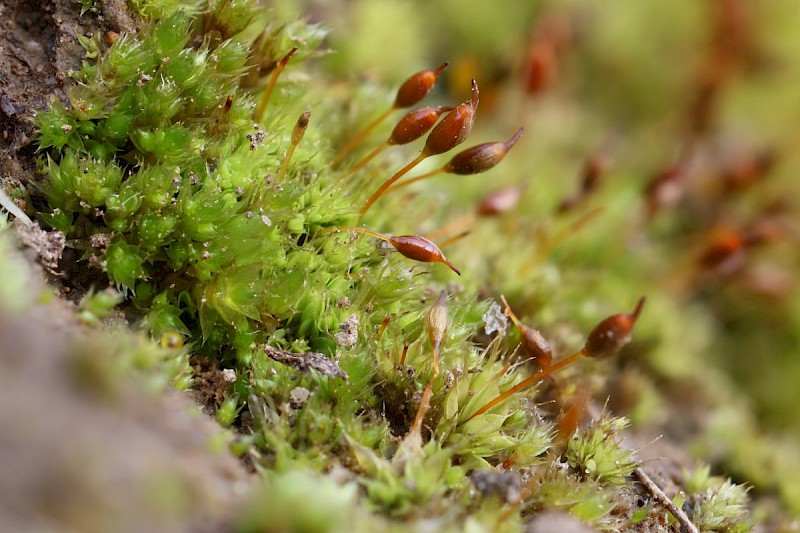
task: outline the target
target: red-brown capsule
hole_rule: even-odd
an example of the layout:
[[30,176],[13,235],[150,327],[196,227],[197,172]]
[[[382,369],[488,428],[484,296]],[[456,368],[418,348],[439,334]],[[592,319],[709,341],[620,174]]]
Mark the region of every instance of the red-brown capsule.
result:
[[467,149],[455,155],[444,167],[445,172],[460,175],[465,175],[481,173],[487,171],[499,163],[516,143],[524,131],[524,128],[520,128],[507,142],[498,142],[484,143]]
[[304,111],[300,116],[293,129],[291,141],[294,146],[300,143],[308,126],[311,114],[311,111]]
[[521,341],[523,349],[529,357],[531,357],[539,366],[543,368],[548,366],[552,363],[553,357],[552,349],[547,341],[538,330],[529,327],[520,323],[519,329],[521,336]]
[[396,97],[394,108],[398,109],[410,107],[416,104],[424,98],[433,88],[439,76],[447,67],[449,63],[445,62],[434,70],[426,70],[414,74],[404,81],[399,88]]
[[278,183],[282,182],[293,154],[297,146],[301,141],[305,133],[310,119],[311,113],[310,111],[305,111],[300,116],[293,129],[291,137],[291,144],[285,155],[276,179]]
[[603,154],[593,154],[587,158],[581,171],[581,176],[580,187],[578,191],[561,202],[558,208],[558,213],[564,213],[573,209],[587,198],[590,194],[596,190],[600,183],[601,177],[605,171],[607,162]]
[[419,138],[431,129],[442,114],[453,110],[454,106],[429,106],[411,111],[400,120],[395,127],[387,143],[390,145],[403,145],[414,141]]
[[719,233],[703,250],[697,259],[697,263],[700,268],[707,270],[712,270],[726,263],[742,253],[744,244],[741,235],[735,232],[729,231],[725,231]]
[[286,53],[277,63],[275,69],[283,69],[298,50],[298,47],[295,46]]
[[738,160],[723,171],[720,176],[720,180],[724,193],[730,193],[743,190],[757,183],[763,179],[775,165],[777,159],[776,152],[769,150],[758,153],[749,155]]
[[555,48],[549,41],[544,40],[540,40],[532,46],[527,58],[524,75],[525,87],[528,94],[532,96],[537,95],[550,87],[557,77],[559,63]]
[[741,236],[743,247],[748,248],[756,247],[776,240],[783,236],[785,232],[784,224],[774,215],[768,216],[758,221],[742,231]]
[[[479,93],[477,83],[473,78],[472,83],[472,97],[470,101],[462,103],[440,121],[429,134],[424,148],[418,156],[384,182],[368,199],[359,211],[359,215],[364,215],[380,196],[404,175],[428,157],[448,151],[465,140],[471,130],[479,99]],[[414,180],[422,179],[418,177]]]
[[685,164],[681,162],[655,175],[647,185],[645,191],[645,198],[647,205],[647,214],[651,217],[653,216],[664,207],[673,205],[679,201],[684,192],[684,185],[683,181],[686,175],[686,169]]
[[345,229],[351,232],[358,233],[371,236],[387,242],[405,257],[422,262],[440,262],[446,265],[457,274],[461,275],[460,270],[455,267],[444,255],[438,246],[428,239],[420,236],[412,235],[406,235],[396,236],[388,235],[362,227],[337,226],[325,229],[324,233]]
[[478,205],[477,212],[478,216],[490,217],[499,215],[513,209],[518,204],[524,188],[519,186],[513,186],[499,189],[490,193],[484,197]]
[[584,357],[605,358],[615,354],[630,341],[631,332],[641,312],[646,299],[642,297],[638,302],[633,312],[629,314],[625,313],[614,315],[605,319],[592,330],[583,349],[578,352],[547,366],[540,368],[537,372],[521,381],[484,405],[472,414],[468,420],[480,415],[502,402],[514,394],[540,381],[565,367],[570,365]]
[[554,358],[549,344],[539,331],[522,324],[510,307],[504,296],[501,294],[501,299],[506,308],[505,313],[512,321],[519,330],[521,338],[521,342],[524,352],[538,364],[542,368],[549,366]]
[[571,402],[562,411],[557,424],[557,431],[558,437],[561,442],[567,441],[575,432],[588,415],[587,410],[590,398],[590,388],[586,382],[577,387]]
[[601,178],[606,169],[607,163],[606,157],[601,154],[592,154],[586,161],[581,173],[581,193],[585,195],[589,194],[595,190],[599,184]]
[[227,114],[230,110],[232,106],[233,101],[233,97],[232,95],[228,95],[225,102],[223,106],[222,112],[223,114]]
[[423,237],[414,235],[402,235],[400,236],[387,236],[387,241],[400,253],[404,256],[417,261],[424,262],[440,262],[446,265],[457,274],[461,275],[460,270],[447,259],[437,245],[431,241]]
[[622,313],[610,316],[599,323],[590,333],[583,350],[583,355],[594,358],[606,358],[614,355],[630,342],[633,328],[644,306],[645,298],[641,297],[632,313]]
[[472,95],[471,100],[461,104],[454,110],[443,118],[434,128],[427,139],[423,152],[426,156],[437,155],[448,151],[464,141],[471,131],[476,111],[479,101],[479,89],[476,81],[472,79]]

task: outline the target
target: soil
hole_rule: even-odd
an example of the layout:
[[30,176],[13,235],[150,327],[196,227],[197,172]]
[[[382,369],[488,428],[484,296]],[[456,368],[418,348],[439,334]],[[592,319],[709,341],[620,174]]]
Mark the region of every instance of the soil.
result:
[[203,356],[197,356],[192,359],[191,363],[194,370],[194,384],[192,393],[196,402],[202,410],[210,415],[214,415],[215,411],[224,401],[232,383],[236,381],[236,373],[231,369],[220,369],[218,362],[210,360]]
[[67,93],[70,84],[69,73],[79,68],[84,55],[77,36],[89,36],[96,32],[104,34],[111,32],[118,33],[132,30],[137,26],[126,8],[124,0],[104,0],[98,3],[98,12],[88,11],[81,16],[81,4],[74,0],[56,0],[41,2],[37,0],[3,0],[0,4],[0,177],[12,176],[23,183],[36,182],[35,150],[31,143],[34,138],[34,127],[31,120],[37,111],[44,109],[53,101],[58,100],[68,106]]

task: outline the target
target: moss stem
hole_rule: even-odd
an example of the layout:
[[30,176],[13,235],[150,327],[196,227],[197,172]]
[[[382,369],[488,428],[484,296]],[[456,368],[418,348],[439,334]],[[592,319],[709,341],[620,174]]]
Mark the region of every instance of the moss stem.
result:
[[417,157],[382,184],[365,203],[358,214],[362,217],[371,206],[387,189],[404,175],[411,170],[427,157],[428,157],[428,153],[424,149]]
[[517,384],[507,391],[501,394],[483,406],[470,416],[467,420],[468,421],[477,416],[484,413],[505,400],[514,394],[544,379],[553,373],[569,365],[585,356],[584,351],[582,350],[555,363],[548,367],[540,369],[535,373]]
[[351,169],[348,171],[348,175],[355,174],[353,173],[357,172],[365,166],[384,150],[390,146],[390,143],[385,142],[377,147],[360,161]]
[[355,147],[360,142],[370,133],[392,113],[397,108],[393,105],[377,117],[356,135],[348,141],[345,145],[337,154],[331,164],[331,168],[337,168]]
[[270,79],[263,93],[256,110],[256,119],[259,123],[263,118],[263,116],[279,76],[292,56],[296,53],[298,47],[293,47],[277,64],[270,77]]

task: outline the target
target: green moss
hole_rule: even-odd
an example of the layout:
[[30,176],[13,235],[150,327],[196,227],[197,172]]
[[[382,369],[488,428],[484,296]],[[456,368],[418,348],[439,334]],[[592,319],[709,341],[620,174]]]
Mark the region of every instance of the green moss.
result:
[[[606,414],[562,437],[552,405],[536,406],[532,400],[550,393],[560,409],[564,400],[545,385],[529,388],[476,415],[480,409],[535,371],[515,356],[518,333],[487,339],[482,330],[492,301],[474,295],[505,293],[525,323],[537,323],[560,356],[580,349],[592,325],[648,292],[648,305],[625,356],[636,377],[634,422],[645,427],[669,404],[659,387],[692,378],[715,333],[714,316],[703,302],[689,302],[661,287],[665,261],[682,246],[668,239],[681,232],[682,216],[646,227],[650,234],[627,235],[640,193],[634,176],[621,171],[592,201],[604,209],[595,219],[548,215],[564,191],[550,182],[524,192],[519,210],[493,220],[470,221],[471,236],[447,248],[465,274],[459,280],[441,264],[421,265],[344,227],[378,228],[392,235],[432,232],[455,212],[438,193],[443,190],[463,204],[487,192],[486,180],[467,177],[388,196],[361,218],[358,211],[373,181],[407,161],[395,154],[359,173],[330,168],[335,146],[351,136],[350,126],[391,102],[390,91],[367,84],[343,91],[303,60],[319,55],[324,30],[300,20],[285,24],[255,2],[132,1],[146,21],[140,34],[122,36],[104,51],[97,40],[82,41],[92,54],[77,74],[68,107],[57,104],[36,117],[47,207],[41,220],[64,233],[92,271],[92,281],[112,284],[128,298],[123,309],[165,347],[143,345],[119,355],[121,369],[138,369],[158,384],[189,386],[188,355],[236,373],[213,399],[217,422],[240,433],[233,445],[239,454],[247,451],[265,480],[264,492],[237,522],[240,530],[367,531],[432,520],[440,530],[518,531],[530,514],[558,508],[602,529],[647,522],[651,508],[639,505],[613,515],[620,493],[633,494],[634,452],[620,443],[628,420]],[[594,137],[603,113],[577,118],[556,105],[542,113],[540,128],[552,128],[552,139],[540,134],[509,156],[510,171],[493,174],[504,184],[531,170],[556,176],[575,165],[575,156],[557,142],[584,134]],[[693,517],[703,529],[746,531],[747,490],[728,482],[711,483],[698,473],[687,484]],[[612,114],[624,109],[622,122],[643,135],[665,111],[648,78],[631,71],[622,81],[637,95],[632,106],[603,91],[591,97]],[[527,480],[517,500],[495,505],[474,486],[470,472],[504,470]],[[607,21],[592,39],[626,64],[640,64],[638,50],[607,42],[616,27],[635,40],[641,31],[630,14]],[[265,354],[265,344],[301,359],[309,352],[335,360],[348,379],[277,362]],[[448,292],[447,326],[434,364],[433,333],[425,318],[443,287]],[[276,64],[294,45],[300,49],[289,63],[261,117],[255,111]],[[563,380],[582,372],[590,397],[613,363],[583,360]],[[95,323],[118,302],[101,291],[80,304],[84,321]],[[370,61],[372,37],[356,33],[338,67]],[[300,144],[292,146],[292,129],[299,114],[311,108],[313,117]],[[655,240],[648,252],[631,258],[631,242]],[[492,12],[492,20],[521,24],[522,14]],[[469,36],[480,21],[457,18],[457,31]],[[413,426],[420,404],[429,392],[431,401],[420,426]],[[416,10],[407,5],[392,8],[399,18],[412,18]],[[381,14],[360,1],[358,13],[369,20]],[[707,381],[713,391],[725,379],[715,372]],[[459,8],[442,6],[447,18],[460,16]],[[664,28],[663,42],[678,39],[672,29]],[[354,159],[369,152],[371,140],[356,150]],[[421,31],[417,20],[406,29],[411,36]],[[683,15],[692,24],[697,14],[689,8]],[[485,95],[499,90],[487,79]],[[484,35],[477,48],[497,40]]]
[[98,325],[102,319],[107,317],[110,313],[112,309],[122,302],[123,296],[112,289],[98,292],[91,291],[85,296],[81,300],[78,306],[79,310],[78,318],[88,325]]
[[570,438],[567,445],[566,457],[571,466],[587,477],[607,484],[620,485],[625,483],[626,479],[637,465],[633,458],[633,452],[622,448],[616,440],[618,434],[627,426],[628,421],[624,419],[601,418],[586,430],[585,434],[577,433]]
[[690,498],[686,505],[691,509],[691,518],[700,530],[705,531],[742,532],[751,530],[752,525],[746,521],[748,499],[747,494],[748,488],[720,478],[710,476],[710,468],[702,467],[691,473],[687,473],[686,486],[689,491],[696,494]]
[[[256,497],[252,505],[238,520],[236,530],[243,533],[252,532],[268,532],[303,531],[311,533],[361,531],[378,531],[385,530],[387,526],[357,506],[357,487],[351,484],[343,488],[325,477],[299,472],[294,472],[285,476],[275,475],[268,475],[261,495]],[[297,509],[309,510],[298,514]]]

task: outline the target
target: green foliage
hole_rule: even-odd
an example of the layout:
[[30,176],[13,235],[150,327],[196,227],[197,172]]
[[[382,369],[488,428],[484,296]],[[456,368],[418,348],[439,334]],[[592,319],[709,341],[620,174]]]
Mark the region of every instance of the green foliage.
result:
[[[136,0],[130,3],[146,20],[140,34],[122,36],[104,51],[98,38],[81,40],[88,53],[65,106],[58,103],[36,117],[48,208],[40,217],[53,228],[63,231],[97,282],[111,283],[129,298],[126,309],[160,342],[119,349],[117,373],[135,370],[149,376],[155,388],[171,381],[180,389],[191,385],[188,354],[235,370],[236,382],[223,384],[213,400],[217,422],[240,433],[232,447],[252,458],[265,480],[264,492],[238,521],[239,531],[342,531],[391,529],[393,523],[436,518],[439,529],[482,531],[520,530],[526,513],[558,508],[598,527],[613,527],[616,488],[633,489],[634,452],[619,444],[628,420],[606,414],[558,441],[554,414],[532,403],[544,387],[532,386],[477,414],[482,408],[536,371],[515,353],[519,334],[483,335],[491,302],[473,295],[505,293],[510,300],[525,303],[524,320],[534,316],[560,353],[581,346],[591,326],[617,303],[624,305],[650,283],[639,268],[611,263],[630,253],[620,235],[637,192],[617,184],[603,192],[604,217],[593,222],[562,257],[554,249],[580,228],[580,217],[533,217],[550,209],[559,190],[545,186],[525,198],[526,215],[471,223],[474,240],[457,242],[449,248],[464,264],[459,286],[443,265],[421,266],[345,227],[384,228],[393,235],[435,230],[448,208],[437,194],[396,195],[360,218],[359,208],[371,179],[385,173],[383,168],[355,174],[330,168],[332,145],[351,135],[345,108],[377,110],[390,100],[388,91],[364,85],[342,95],[317,72],[299,76],[301,61],[318,55],[325,31],[302,20],[283,25],[255,1]],[[644,356],[653,374],[665,379],[688,375],[688,353],[704,348],[711,321],[704,311],[658,296],[647,304],[658,315],[677,319],[637,326],[660,344]],[[691,479],[693,517],[708,530],[742,531],[747,490],[729,483],[712,484],[697,474]],[[507,472],[527,480],[517,500],[496,505],[472,485],[470,472]],[[310,352],[335,360],[348,379],[276,362],[265,354],[265,344],[301,359]],[[436,356],[426,316],[444,287],[448,294],[447,328]],[[118,303],[116,292],[87,295],[80,305],[82,320],[94,324]],[[260,117],[255,113],[277,62],[295,45],[299,48]],[[564,163],[537,143],[525,157],[544,159],[542,173],[562,174]],[[448,186],[455,197],[486,193],[485,181],[464,179]],[[314,116],[300,144],[292,146],[292,128],[299,113],[310,107]],[[602,375],[603,362],[581,361],[584,368]],[[630,522],[644,522],[648,509],[632,510]],[[457,19],[459,31],[471,35],[473,21]],[[605,267],[615,274],[595,284],[595,272]],[[513,19],[515,15],[491,9],[493,20]],[[453,2],[442,12],[456,18],[461,11]],[[324,474],[342,470],[341,484]],[[359,2],[364,18],[378,16]],[[88,364],[79,370],[92,377],[94,368]],[[408,18],[405,5],[391,9]]]
[[[299,471],[283,475],[270,474],[266,476],[264,489],[259,497],[255,498],[250,508],[246,510],[238,520],[236,531],[241,533],[258,532],[270,532],[301,531],[310,533],[364,531],[379,531],[383,529],[380,522],[357,506],[357,486],[350,484],[341,487],[327,477]],[[305,512],[296,512],[301,508]]]
[[736,533],[750,531],[753,525],[744,519],[747,517],[747,506],[749,502],[747,487],[735,484],[728,479],[710,476],[710,469],[706,466],[685,475],[687,491],[693,494],[685,505],[689,507],[691,518],[701,531],[726,532]]
[[171,349],[162,347],[152,342],[143,335],[131,335],[119,330],[91,337],[77,343],[71,361],[73,376],[84,389],[105,396],[113,398],[131,376],[135,376],[145,389],[151,392],[159,392],[170,386],[180,390],[187,390],[193,383],[188,351],[184,349]]
[[[113,331],[94,331],[92,336],[80,336],[70,342],[71,356],[67,359],[72,377],[85,390],[112,397],[132,379],[152,391],[163,391],[168,385],[182,391],[188,389],[192,381],[188,350],[182,349],[165,349],[154,344],[144,335],[117,330]],[[40,293],[41,288],[35,284],[27,262],[15,248],[15,243],[4,223],[6,218],[0,215],[0,313],[28,313],[38,305],[44,305],[51,299],[49,291]],[[77,318],[86,325],[95,326],[121,302],[121,295],[112,289],[96,292],[91,291],[79,302]]]
[[96,5],[98,0],[78,0],[81,5],[81,15],[85,14],[88,11],[96,11],[97,9]]
[[[343,312],[324,313],[345,296],[348,285],[332,282],[323,270],[315,287],[301,287],[305,280],[288,274],[314,268],[316,254],[292,241],[322,225],[347,222],[345,206],[321,213],[318,206],[326,194],[318,183],[283,189],[269,186],[269,174],[280,165],[279,146],[284,139],[252,125],[250,97],[238,89],[252,38],[237,37],[256,13],[251,4],[222,2],[210,9],[202,21],[196,22],[184,11],[177,10],[153,24],[142,40],[127,35],[117,40],[96,64],[88,65],[76,76],[82,83],[71,93],[72,111],[58,106],[38,117],[41,147],[54,149],[44,161],[49,179],[45,192],[53,211],[47,220],[74,239],[87,239],[98,232],[112,235],[108,247],[92,251],[115,285],[134,292],[138,306],[180,309],[170,320],[200,323],[204,339],[227,344],[254,332],[264,318],[296,322],[298,332],[324,344],[322,336],[343,321]],[[224,38],[186,48],[194,25],[222,30]],[[250,358],[252,341],[239,349],[239,357]],[[181,272],[177,278],[168,272]]]
[[626,479],[637,465],[633,458],[633,452],[620,447],[617,441],[618,435],[628,424],[628,420],[606,416],[594,422],[585,432],[575,433],[569,440],[567,446],[566,457],[572,467],[587,477],[607,484],[620,485],[625,483]]
[[81,321],[88,325],[98,325],[102,319],[107,317],[110,313],[112,309],[122,302],[124,296],[111,288],[100,292],[90,291],[87,295],[82,298],[78,306],[79,310],[78,316]]
[[525,503],[530,510],[553,509],[568,511],[577,518],[587,522],[603,523],[603,519],[614,508],[615,504],[612,492],[593,480],[582,481],[581,476],[570,472],[569,466],[552,457],[549,465],[536,471],[528,487],[531,495]]

